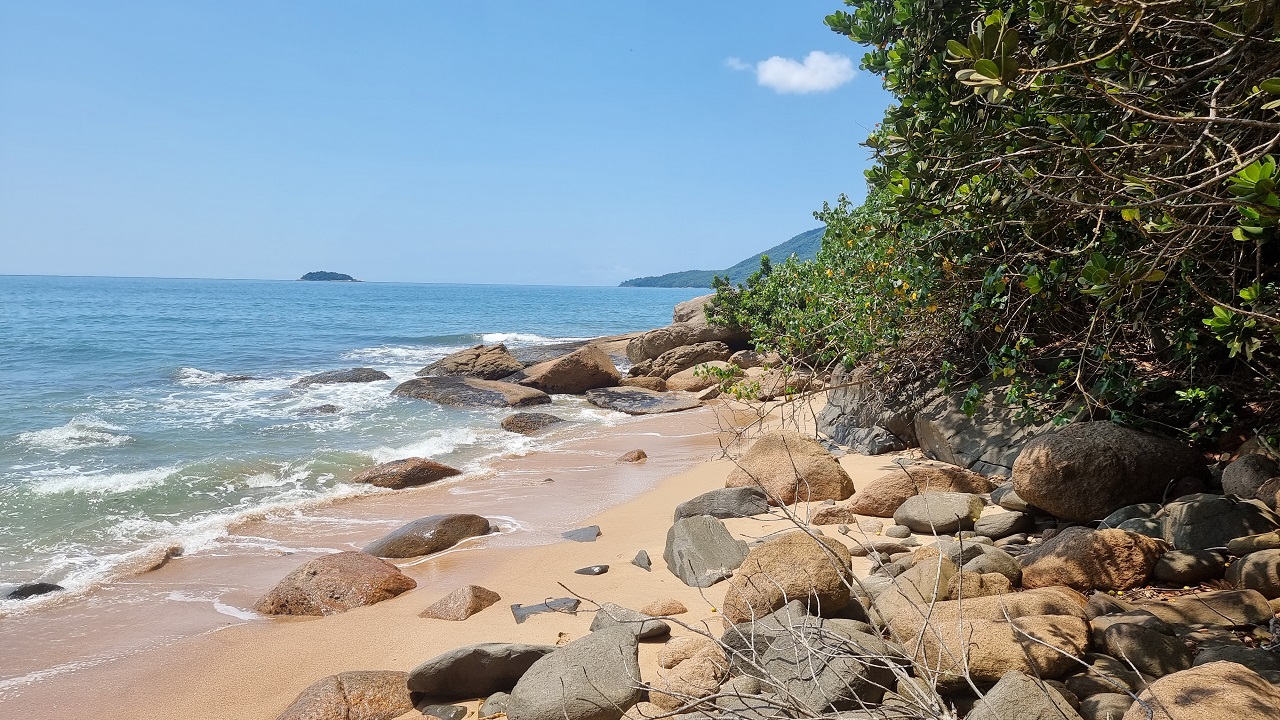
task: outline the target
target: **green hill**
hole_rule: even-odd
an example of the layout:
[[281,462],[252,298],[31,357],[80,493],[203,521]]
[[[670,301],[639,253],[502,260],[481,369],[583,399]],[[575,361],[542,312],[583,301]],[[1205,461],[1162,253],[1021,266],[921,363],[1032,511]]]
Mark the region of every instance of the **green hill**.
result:
[[671,287],[710,288],[713,276],[727,276],[733,283],[743,283],[751,273],[758,269],[761,256],[768,255],[772,261],[781,263],[793,254],[803,261],[815,258],[820,247],[825,228],[818,228],[798,235],[780,244],[744,260],[724,270],[714,271],[690,270],[627,280],[621,283],[621,287]]

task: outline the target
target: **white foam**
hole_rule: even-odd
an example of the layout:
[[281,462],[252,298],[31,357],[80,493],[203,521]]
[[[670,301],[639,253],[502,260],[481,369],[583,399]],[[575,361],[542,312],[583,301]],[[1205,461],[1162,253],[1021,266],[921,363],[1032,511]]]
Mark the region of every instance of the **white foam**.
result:
[[453,452],[461,447],[475,445],[481,440],[475,427],[453,427],[440,430],[438,434],[416,442],[396,447],[382,446],[365,452],[379,464],[409,457],[437,458]]
[[105,495],[132,492],[162,485],[177,469],[170,467],[163,467],[155,469],[131,472],[115,473],[84,473],[74,472],[56,475],[35,482],[30,485],[31,492],[42,495],[94,493]]
[[255,612],[234,607],[215,600],[213,606],[214,610],[221,614],[242,620],[251,620],[262,617]]
[[481,338],[483,342],[488,344],[497,343],[502,343],[516,345],[526,345],[547,344],[587,340],[591,338],[577,338],[571,337],[553,338],[531,333],[509,332],[482,333]]
[[17,441],[30,447],[62,453],[84,448],[116,446],[131,442],[133,438],[123,433],[124,428],[107,423],[92,415],[76,417],[64,425],[37,431],[23,432],[16,436]]

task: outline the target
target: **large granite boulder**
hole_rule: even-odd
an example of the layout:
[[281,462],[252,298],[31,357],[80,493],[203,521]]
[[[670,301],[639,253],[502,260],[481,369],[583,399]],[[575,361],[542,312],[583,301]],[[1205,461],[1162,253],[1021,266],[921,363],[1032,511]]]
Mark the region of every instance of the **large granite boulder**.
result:
[[416,582],[390,563],[365,553],[348,551],[325,556],[308,561],[289,574],[255,604],[255,611],[267,615],[333,615],[356,607],[374,604],[391,598],[416,587]]
[[980,398],[973,412],[966,412],[966,392],[935,395],[914,414],[913,427],[916,440],[926,457],[973,470],[984,475],[1010,476],[1016,458],[1029,441],[1047,429],[1048,425],[1033,425],[1018,417],[1019,409],[1003,401],[1008,391],[1007,380],[980,382]]
[[423,662],[410,672],[407,682],[408,690],[416,695],[438,701],[455,701],[487,696],[494,693],[510,691],[533,664],[558,648],[553,645],[533,645],[514,643],[483,643],[457,648]]
[[1016,670],[1010,670],[975,703],[965,720],[1082,720],[1081,716],[1067,699],[1051,684]]
[[1062,615],[1047,616],[1025,616],[1007,622],[965,618],[957,622],[939,623],[907,645],[918,648],[915,656],[917,672],[934,681],[941,688],[959,689],[967,686],[966,677],[977,683],[995,683],[1012,670],[1046,679],[1058,679],[1079,668],[1078,661],[1088,650],[1090,638],[1089,624],[1078,618]]
[[592,404],[603,408],[617,411],[632,415],[642,415],[657,414],[681,411],[697,408],[704,404],[695,395],[684,393],[672,393],[656,392],[637,387],[611,387],[590,390],[585,393],[586,399]]
[[1226,547],[1229,542],[1238,538],[1280,530],[1280,516],[1257,500],[1243,500],[1237,497],[1206,494],[1196,494],[1182,497],[1164,507],[1155,518],[1161,525],[1165,540],[1178,550],[1199,550]]
[[1030,440],[1018,456],[1013,468],[1014,489],[1023,500],[1063,519],[1080,521],[1101,520],[1118,508],[1161,498],[1173,484],[1187,477],[1208,478],[1208,471],[1203,459],[1198,453],[1174,441],[1150,435],[1109,422],[1078,423]]
[[662,620],[638,611],[625,608],[614,603],[606,602],[600,606],[590,626],[592,632],[608,628],[622,627],[633,633],[640,640],[670,635],[670,625]]
[[659,678],[649,690],[649,701],[664,711],[671,712],[679,710],[689,702],[714,695],[720,689],[722,682],[728,679],[728,664],[723,652],[716,648],[714,652],[710,652],[686,659],[666,672],[659,674]]
[[856,514],[880,517],[892,517],[897,508],[908,498],[928,491],[970,493],[988,493],[993,489],[993,484],[987,477],[952,466],[927,465],[902,465],[892,471],[872,481],[858,493],[851,506]]
[[867,434],[876,435],[875,431],[879,430],[900,441],[905,448],[918,445],[914,426],[915,414],[923,407],[941,395],[936,379],[911,382],[901,387],[888,388],[878,380],[837,366],[831,376],[825,404],[818,417],[817,429],[841,444],[852,447],[865,454],[876,454],[865,451],[873,449],[857,446],[858,439]]
[[466,407],[521,407],[551,403],[550,395],[539,390],[511,383],[470,378],[446,377],[424,377],[410,380],[400,384],[392,391],[392,395],[432,401],[447,405]]
[[1234,562],[1227,570],[1226,578],[1235,588],[1255,590],[1268,599],[1280,598],[1280,549],[1271,549],[1252,553]]
[[639,702],[644,697],[638,661],[638,640],[629,629],[614,627],[593,632],[560,648],[533,663],[512,689],[506,716],[512,720],[619,720],[627,709]]
[[824,500],[843,500],[854,494],[853,482],[833,456],[815,440],[790,430],[770,431],[760,436],[741,458],[737,467],[732,470],[726,480],[726,487],[759,487],[768,494],[772,503],[783,505]]
[[1221,480],[1224,493],[1236,495],[1243,498],[1254,498],[1259,490],[1270,480],[1280,475],[1280,468],[1275,461],[1266,456],[1258,454],[1247,454],[1230,463],[1223,471]]
[[379,557],[392,558],[406,558],[427,555],[450,548],[466,538],[485,535],[492,530],[487,518],[472,514],[440,514],[426,517],[408,523],[365,547],[363,552]]
[[[675,324],[643,333],[630,340],[626,348],[627,359],[637,364],[656,359],[668,351],[684,346],[710,342],[719,342],[735,348],[745,347],[745,337],[743,333],[711,324],[705,318]],[[710,359],[727,359],[727,357]]]
[[675,510],[674,520],[701,515],[708,515],[718,518],[731,518],[748,517],[768,513],[769,507],[767,498],[763,491],[756,487],[739,487],[715,489],[697,496],[678,505]]
[[714,292],[676,304],[673,310],[673,323],[680,323],[706,321],[706,309],[716,296]]
[[896,637],[905,639],[935,633],[938,628],[956,625],[960,618],[1004,622],[1009,619],[1034,616],[1059,615],[1075,618],[1087,623],[1088,619],[1086,608],[1088,601],[1082,594],[1065,587],[1031,589],[1021,592],[951,601],[940,601],[899,610],[892,618],[889,624]]
[[392,720],[414,709],[406,684],[407,673],[395,671],[350,671],[323,678],[302,691],[290,706],[276,720]]
[[840,620],[814,620],[794,624],[777,634],[759,656],[757,663],[764,680],[801,708],[805,715],[821,716],[833,708],[837,710],[855,710],[881,701],[887,687],[892,687],[895,680],[894,666],[910,665],[901,648],[874,635],[844,626]]
[[337,370],[323,372],[306,376],[296,381],[291,387],[302,389],[317,384],[365,383],[392,379],[386,373],[370,368],[353,368],[349,369]]
[[663,353],[646,366],[640,364],[636,367],[648,367],[643,374],[668,380],[682,371],[691,369],[698,365],[715,361],[727,361],[732,352],[723,342],[715,342],[703,342],[690,345],[681,345]]
[[816,613],[827,615],[838,613],[850,603],[849,585],[852,581],[851,556],[843,544],[825,537],[817,538],[796,530],[777,536],[750,550],[738,571],[730,580],[723,603],[722,614],[730,622],[736,624],[764,616],[782,607],[791,600],[802,600]]
[[1022,583],[1025,588],[1067,586],[1083,592],[1125,590],[1144,584],[1167,547],[1163,542],[1143,535],[1118,529],[1093,530],[1085,527],[1070,527],[1020,556],[1023,566]]
[[977,518],[981,515],[984,504],[981,497],[968,493],[946,492],[935,492],[931,491],[910,497],[899,506],[893,515],[895,523],[910,528],[913,532],[929,534],[945,534],[972,529]]
[[546,413],[520,412],[504,418],[499,425],[505,430],[525,435],[532,435],[552,425],[565,422],[562,418]]
[[522,370],[525,366],[514,357],[502,342],[494,345],[479,345],[453,353],[419,370],[415,375],[422,376],[470,377],[486,380],[499,380]]
[[382,488],[397,489],[419,486],[461,474],[460,470],[426,458],[412,457],[380,464],[353,477],[351,482],[359,484],[367,484]]
[[1192,652],[1182,640],[1170,634],[1163,633],[1156,629],[1135,623],[1114,623],[1103,630],[1104,644],[1107,654],[1147,675],[1159,677],[1192,667]]
[[1253,671],[1235,662],[1213,662],[1171,674],[1157,680],[1139,695],[1137,700],[1124,715],[1124,720],[1238,720],[1275,717],[1276,708],[1280,708],[1280,690]]
[[733,538],[720,520],[708,515],[696,515],[677,519],[667,533],[664,556],[668,569],[688,586],[705,588],[731,576],[748,556],[747,543]]
[[1166,623],[1178,625],[1200,625],[1226,627],[1238,627],[1269,623],[1274,614],[1266,598],[1254,590],[1227,590],[1189,594],[1152,602],[1135,603],[1132,607],[1150,613]]
[[679,371],[665,380],[666,389],[674,391],[697,392],[718,385],[721,381],[712,371],[737,370],[735,366],[723,361],[712,361],[699,364],[687,369]]
[[550,394],[580,394],[592,389],[616,386],[622,377],[607,353],[596,345],[587,345],[562,357],[526,368],[518,382],[521,386],[532,387]]

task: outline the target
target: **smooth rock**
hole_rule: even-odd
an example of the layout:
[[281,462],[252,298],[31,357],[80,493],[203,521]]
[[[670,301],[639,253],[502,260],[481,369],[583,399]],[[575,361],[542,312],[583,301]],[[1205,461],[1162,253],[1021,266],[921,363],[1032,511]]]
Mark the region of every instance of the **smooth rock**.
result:
[[1226,570],[1225,561],[1219,553],[1205,550],[1193,551],[1172,550],[1162,555],[1154,566],[1153,577],[1158,581],[1174,585],[1195,585],[1205,581],[1222,578]]
[[999,595],[1014,592],[1013,586],[1007,577],[998,573],[981,574],[972,572],[961,571],[950,578],[946,591],[946,600],[956,600]]
[[1259,489],[1269,480],[1280,475],[1280,468],[1274,460],[1262,454],[1246,454],[1231,463],[1223,470],[1221,481],[1224,494],[1235,495],[1245,499],[1254,498]]
[[965,720],[1081,720],[1080,716],[1066,698],[1053,685],[1016,670],[1010,670],[980,699],[975,703]]
[[408,674],[407,687],[414,695],[442,701],[456,701],[488,696],[494,693],[510,691],[527,670],[537,661],[557,649],[555,645],[534,645],[515,643],[482,643],[454,649],[421,663]]
[[456,621],[462,621],[501,600],[500,594],[478,585],[465,585],[457,589],[426,608],[418,616],[423,618]]
[[639,610],[641,613],[650,616],[669,616],[687,613],[688,611],[684,604],[672,598],[665,598],[651,602]]
[[1015,670],[1047,679],[1061,678],[1078,667],[1077,660],[1088,650],[1089,632],[1087,623],[1079,618],[1058,615],[1054,616],[1027,616],[1004,622],[967,618],[958,622],[940,623],[917,638],[918,648],[915,659],[917,671],[946,688],[963,688],[965,673],[977,683],[998,681],[1007,671]]
[[722,613],[730,623],[740,623],[771,613],[792,600],[804,600],[814,611],[827,615],[838,613],[849,604],[849,584],[852,580],[849,552],[843,544],[828,538],[814,538],[803,532],[796,531],[777,536],[750,550],[738,571],[731,579],[723,602]]
[[1225,579],[1238,589],[1250,589],[1258,592],[1267,599],[1280,598],[1280,549],[1256,551],[1236,561],[1227,570]]
[[629,630],[622,628],[608,628],[587,635],[564,646],[534,663],[524,674],[511,692],[508,710],[509,720],[619,720],[625,711],[643,698],[640,677],[637,640]]
[[661,378],[655,377],[642,376],[638,377],[623,377],[619,382],[619,386],[624,387],[636,387],[656,392],[664,392],[669,389],[665,381]]
[[1108,654],[1148,675],[1159,677],[1192,667],[1192,652],[1182,641],[1141,625],[1132,623],[1116,623],[1107,627],[1103,633],[1105,646]]
[[406,683],[407,673],[392,671],[353,671],[325,677],[304,690],[276,720],[392,720],[414,709]]
[[1016,512],[997,512],[979,517],[974,524],[974,532],[982,536],[997,540],[1013,535],[1030,531],[1035,527],[1034,517],[1028,513]]
[[880,517],[892,517],[897,509],[910,497],[926,492],[986,493],[992,491],[992,482],[984,476],[956,467],[923,464],[901,466],[887,474],[872,480],[853,500],[851,507],[856,514]]
[[592,632],[608,628],[621,627],[634,634],[637,639],[649,639],[670,634],[670,626],[665,622],[643,613],[606,602],[597,611],[590,628]]
[[895,523],[906,526],[915,532],[931,534],[941,534],[952,533],[962,529],[972,529],[976,518],[980,516],[984,504],[981,498],[976,495],[964,493],[930,491],[907,498],[897,509],[893,516]]
[[1147,611],[1169,624],[1235,627],[1269,623],[1274,614],[1266,598],[1254,590],[1226,590],[1183,595],[1156,602],[1133,603],[1132,608]]
[[1099,529],[1116,528],[1126,521],[1137,519],[1153,519],[1163,507],[1160,503],[1151,502],[1129,505],[1116,510],[1104,518],[1099,525]]
[[658,655],[658,666],[665,669],[673,668],[684,661],[702,654],[718,654],[723,659],[725,654],[716,640],[706,635],[697,634],[673,637],[660,648]]
[[1164,526],[1162,522],[1156,519],[1144,518],[1134,518],[1122,522],[1115,528],[1139,534],[1156,539],[1164,540]]
[[1014,491],[1012,483],[1007,483],[992,490],[990,495],[992,503],[1010,511],[1016,512],[1033,513],[1036,509],[1027,503]]
[[525,435],[532,435],[552,425],[565,422],[562,418],[546,413],[536,413],[520,412],[504,418],[501,422],[501,427],[505,430]]
[[812,502],[824,500],[843,500],[854,494],[853,481],[829,452],[815,440],[792,431],[783,430],[763,433],[744,454],[726,480],[726,487],[756,487],[764,490],[773,504],[789,505],[798,502]]
[[596,406],[633,415],[659,414],[693,409],[702,405],[702,401],[689,394],[656,392],[637,387],[611,387],[590,390],[585,393],[587,401]]
[[1010,594],[969,599],[960,601],[939,601],[927,606],[914,605],[895,614],[889,624],[896,637],[907,638],[934,633],[939,627],[955,626],[962,613],[964,618],[1003,622],[1008,618],[1016,618],[1045,615],[1059,615],[1076,618],[1087,623],[1085,608],[1088,601],[1077,592],[1065,587],[1033,589]]
[[561,537],[576,542],[594,542],[601,534],[601,530],[598,524],[584,527],[571,530],[561,533]]
[[353,368],[348,369],[328,371],[306,376],[295,382],[291,387],[301,389],[317,384],[365,383],[392,379],[386,373],[370,368]]
[[688,586],[695,587],[709,587],[730,576],[741,565],[748,555],[747,543],[733,538],[720,520],[706,515],[678,519],[668,531],[663,556],[669,570]]
[[1067,586],[1083,592],[1094,590],[1127,590],[1145,583],[1159,558],[1167,549],[1163,543],[1145,536],[1117,529],[1097,530],[1081,527],[1070,527],[1021,556],[1023,566],[1022,583],[1024,588]]
[[479,717],[484,718],[499,714],[505,714],[509,703],[510,694],[506,692],[498,692],[490,695],[481,705],[478,710]]
[[639,550],[636,555],[630,563],[647,571],[651,571],[652,566],[650,558],[646,550]]
[[716,694],[721,684],[728,676],[728,663],[722,653],[718,655],[708,653],[690,658],[664,673],[659,673],[659,678],[649,690],[649,701],[658,707],[669,712],[677,711],[687,704]]
[[594,565],[574,570],[575,575],[576,574],[591,576],[601,575],[608,572],[610,566],[606,565]]
[[883,535],[890,538],[903,539],[910,537],[912,533],[911,529],[905,526],[896,524],[884,529]]
[[1280,689],[1244,666],[1230,662],[1214,662],[1171,674],[1159,679],[1139,695],[1137,700],[1124,716],[1122,720],[1238,720],[1273,717],[1280,704]]
[[1080,715],[1084,720],[1122,720],[1128,709],[1134,705],[1134,700],[1130,695],[1119,693],[1101,693],[1081,700]]
[[622,377],[605,351],[596,345],[587,345],[564,356],[528,367],[523,371],[524,377],[518,381],[520,385],[534,388],[550,394],[580,394],[592,389],[616,386]]
[[553,599],[537,604],[532,605],[512,604],[511,610],[517,624],[522,624],[529,616],[545,613],[563,613],[575,615],[580,603],[580,599],[566,597]]
[[1087,422],[1073,424],[1030,440],[1023,448],[1013,466],[1012,474],[1014,490],[1024,501],[1063,519],[1079,521],[1100,520],[1123,506],[1160,499],[1172,484],[1186,476],[1208,478],[1208,471],[1200,454],[1174,441],[1140,432],[1109,422]]
[[1280,516],[1257,500],[1243,500],[1230,496],[1198,494],[1183,497],[1165,506],[1156,518],[1163,523],[1164,539],[1177,550],[1198,550],[1225,547],[1230,540],[1280,530]]
[[709,341],[675,347],[654,358],[647,375],[662,378],[670,383],[671,378],[681,372],[699,365],[715,361],[728,361],[731,352],[727,345],[718,341]]
[[1236,538],[1226,543],[1226,548],[1229,553],[1236,556],[1244,556],[1254,552],[1263,550],[1280,549],[1280,532],[1274,531],[1255,535]]
[[328,555],[308,561],[289,574],[255,604],[255,611],[267,615],[331,615],[356,607],[374,604],[391,598],[416,587],[416,582],[390,563],[368,554],[348,551]]
[[1194,667],[1214,662],[1225,661],[1237,663],[1244,666],[1257,673],[1272,684],[1280,683],[1280,654],[1261,648],[1252,648],[1237,644],[1202,646],[1194,658]]
[[64,587],[52,583],[39,582],[23,584],[12,590],[6,595],[6,599],[11,600],[22,600],[55,592],[64,591]]
[[444,514],[430,516],[410,522],[365,547],[364,552],[378,557],[391,558],[406,558],[427,555],[447,549],[467,538],[485,535],[492,530],[488,520],[481,516],[469,514]]
[[505,382],[453,377],[426,377],[408,380],[394,388],[391,395],[432,401],[447,405],[465,407],[522,407],[551,403],[551,397],[546,393],[536,389]]
[[1101,615],[1090,620],[1091,638],[1094,645],[1101,647],[1105,645],[1105,631],[1113,625],[1124,624],[1133,624],[1157,633],[1171,637],[1175,635],[1173,628],[1162,620],[1146,610],[1131,610],[1113,614]]
[[428,459],[417,457],[412,457],[380,464],[352,478],[351,483],[366,484],[389,489],[402,489],[426,484],[462,474],[460,470]]
[[701,515],[709,515],[720,519],[729,518],[747,517],[769,513],[769,506],[767,497],[759,487],[716,488],[675,506],[674,520]]
[[416,706],[415,709],[425,717],[434,718],[438,720],[462,720],[467,716],[468,712],[465,707],[456,705],[425,704]]
[[512,355],[503,343],[491,345],[479,345],[453,353],[419,370],[416,376],[454,376],[471,377],[486,380],[500,380],[524,369],[524,365]]

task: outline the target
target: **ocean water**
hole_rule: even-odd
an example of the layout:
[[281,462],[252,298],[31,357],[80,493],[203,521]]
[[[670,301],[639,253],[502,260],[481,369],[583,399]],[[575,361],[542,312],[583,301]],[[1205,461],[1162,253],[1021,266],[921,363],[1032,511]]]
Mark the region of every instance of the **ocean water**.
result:
[[[344,482],[371,464],[413,455],[430,457],[475,474],[496,458],[527,452],[539,441],[500,430],[501,409],[463,410],[389,396],[391,389],[424,365],[463,347],[501,341],[513,348],[645,329],[669,323],[673,305],[698,294],[698,290],[160,279],[0,277],[0,598],[11,585],[44,580],[81,591],[139,570],[171,546],[193,554],[227,536],[229,527],[243,519],[300,511],[350,495],[380,491]],[[361,366],[378,368],[393,379],[371,383],[291,387],[298,378],[317,371]],[[572,398],[557,398],[556,413],[601,427],[628,419]],[[338,413],[320,414],[311,410],[326,403],[339,406]],[[0,615],[17,605],[0,600]]]

